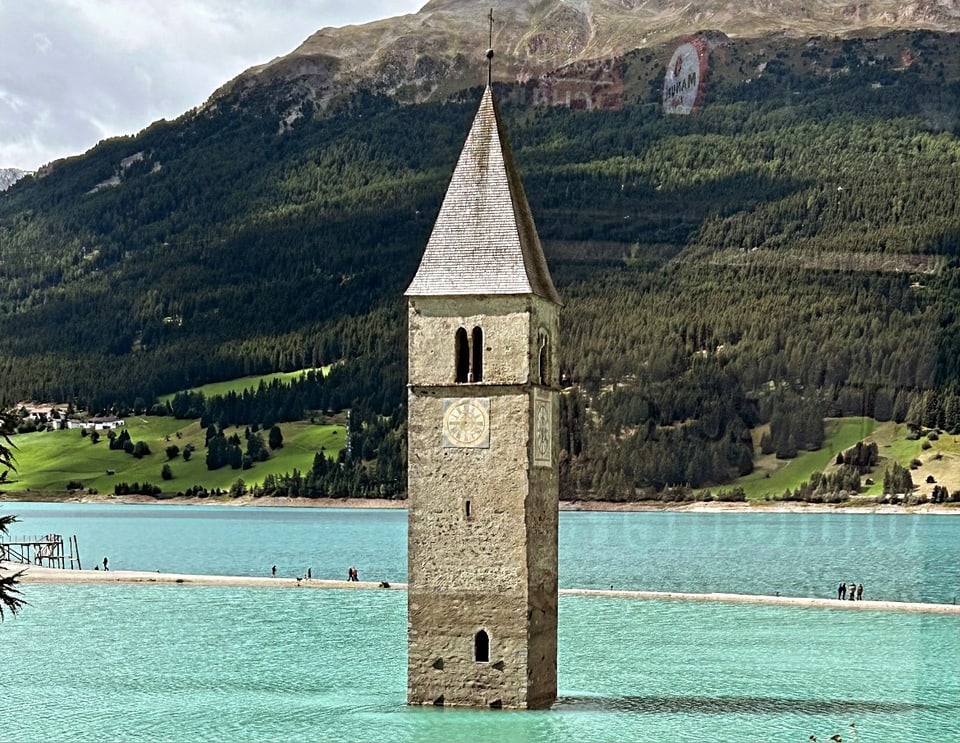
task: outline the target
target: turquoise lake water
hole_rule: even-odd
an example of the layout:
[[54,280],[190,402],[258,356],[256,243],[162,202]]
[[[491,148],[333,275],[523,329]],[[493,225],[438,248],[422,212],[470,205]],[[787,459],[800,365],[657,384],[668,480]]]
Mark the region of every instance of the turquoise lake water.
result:
[[[64,740],[621,741],[804,741],[840,733],[845,741],[960,741],[960,616],[560,596],[559,701],[551,711],[527,712],[407,708],[405,700],[406,596],[401,592],[118,585],[27,585],[23,587],[31,606],[0,624],[6,648],[0,691],[0,740],[35,741]],[[835,514],[562,513],[561,518],[561,586],[830,595],[838,579],[863,581],[869,598],[951,602],[960,585],[960,517]],[[109,555],[112,568],[236,574],[301,574],[309,564],[315,577],[344,577],[348,565],[357,565],[362,579],[405,579],[405,511],[42,504],[10,503],[0,510],[20,515],[15,534],[76,533],[86,566]]]

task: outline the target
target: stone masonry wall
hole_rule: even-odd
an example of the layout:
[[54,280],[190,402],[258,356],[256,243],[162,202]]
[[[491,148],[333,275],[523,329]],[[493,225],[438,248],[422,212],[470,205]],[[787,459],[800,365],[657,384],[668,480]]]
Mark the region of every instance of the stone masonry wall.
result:
[[[409,703],[515,707],[548,706],[556,695],[557,491],[556,451],[551,467],[532,467],[533,388],[530,383],[535,364],[537,331],[546,328],[556,344],[556,307],[529,297],[411,299],[409,311],[410,384],[408,398],[409,583],[408,600],[408,699]],[[489,401],[489,447],[443,446],[443,399],[480,398]],[[478,384],[454,384],[454,339],[457,328],[484,328],[484,380]],[[489,658],[485,663],[475,660],[475,636],[482,629],[489,637]],[[557,442],[558,392],[551,392],[554,450]]]

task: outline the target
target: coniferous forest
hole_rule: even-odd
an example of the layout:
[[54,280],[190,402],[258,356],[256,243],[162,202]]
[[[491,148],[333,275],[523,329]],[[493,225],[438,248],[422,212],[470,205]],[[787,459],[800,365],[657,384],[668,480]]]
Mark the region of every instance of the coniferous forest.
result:
[[[960,433],[960,44],[956,35],[900,31],[878,39],[772,39],[732,41],[712,57],[702,110],[696,116],[664,116],[659,103],[667,51],[637,50],[618,63],[625,93],[619,110],[590,111],[530,105],[518,86],[496,86],[513,147],[553,277],[564,300],[561,344],[563,497],[634,498],[637,489],[719,486],[753,469],[752,427],[771,424],[763,449],[787,457],[823,445],[823,417],[862,415]],[[352,463],[365,493],[383,492],[377,477],[403,482],[406,359],[403,291],[415,271],[482,91],[472,87],[445,101],[410,106],[364,92],[344,94],[323,111],[275,83],[239,97],[225,96],[172,122],[160,121],[135,136],[107,140],[85,155],[58,162],[0,195],[0,408],[27,399],[67,402],[91,410],[175,412],[155,403],[158,395],[243,375],[339,364],[293,396],[265,390],[257,401],[174,399],[179,413],[235,424],[278,422],[312,410],[352,410]],[[286,127],[277,123],[293,103],[302,115]]]

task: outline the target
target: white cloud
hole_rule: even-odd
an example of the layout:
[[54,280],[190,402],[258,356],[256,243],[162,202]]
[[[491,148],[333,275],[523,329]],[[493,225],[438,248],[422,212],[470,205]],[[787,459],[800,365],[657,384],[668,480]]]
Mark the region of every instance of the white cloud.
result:
[[48,51],[52,44],[49,38],[44,33],[36,33],[33,37],[34,43],[37,50],[42,53]]
[[104,137],[137,132],[159,118],[173,118],[204,101],[218,87],[246,69],[292,51],[313,32],[325,26],[343,26],[417,11],[425,0],[289,0],[269,2],[257,0],[0,0],[0,166],[32,170],[51,160],[83,152]]

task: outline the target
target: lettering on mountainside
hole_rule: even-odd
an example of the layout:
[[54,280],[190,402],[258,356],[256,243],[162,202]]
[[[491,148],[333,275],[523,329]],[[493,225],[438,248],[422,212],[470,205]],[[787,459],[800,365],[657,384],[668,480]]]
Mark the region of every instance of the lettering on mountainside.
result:
[[623,75],[624,65],[622,60],[607,59],[578,63],[566,68],[536,77],[526,74],[518,75],[520,105],[533,107],[559,106],[577,110],[618,110],[622,108],[624,94]]
[[701,38],[695,37],[685,41],[676,48],[667,64],[664,79],[662,102],[664,112],[668,114],[689,115],[698,111],[702,105],[704,83],[706,75],[708,56],[707,46]]

